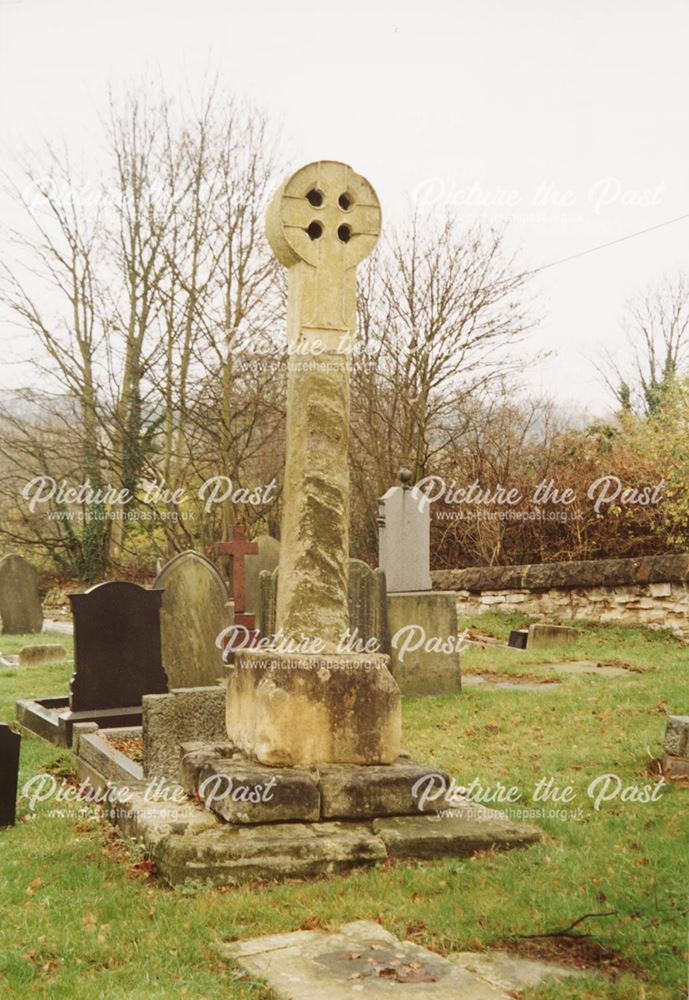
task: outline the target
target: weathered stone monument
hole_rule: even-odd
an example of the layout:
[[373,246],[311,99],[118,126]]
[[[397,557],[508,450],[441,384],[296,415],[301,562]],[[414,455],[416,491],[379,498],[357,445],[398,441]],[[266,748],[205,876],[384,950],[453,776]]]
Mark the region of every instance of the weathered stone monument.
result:
[[404,695],[431,695],[456,692],[461,688],[459,651],[450,648],[453,636],[459,644],[455,592],[433,591],[430,570],[430,504],[423,493],[410,485],[412,476],[408,469],[400,469],[399,476],[401,486],[391,487],[379,500],[379,566],[385,572],[388,595],[388,626],[391,643],[391,670]]
[[11,730],[9,726],[2,724],[0,728],[0,827],[13,826],[15,822],[21,737]]
[[36,569],[22,556],[15,554],[9,554],[0,559],[0,613],[3,634],[37,633],[42,631],[43,619],[38,584],[38,575]]
[[233,743],[265,764],[289,765],[319,763],[389,764],[400,754],[401,712],[399,689],[388,670],[388,659],[381,654],[360,657],[336,652],[348,629],[349,489],[348,453],[350,356],[356,328],[356,267],[373,249],[380,233],[381,211],[372,186],[345,164],[322,160],[299,169],[276,193],[267,212],[267,235],[276,257],[289,269],[287,431],[280,558],[275,628],[295,643],[304,641],[314,652],[291,655],[248,650],[240,655],[228,681],[228,733]]
[[153,588],[163,591],[160,616],[162,660],[170,688],[192,688],[214,685],[224,672],[222,650],[216,643],[216,639],[232,622],[231,608],[225,584],[215,565],[198,552],[186,551],[177,555],[164,566],[156,578]]
[[[142,839],[164,878],[174,884],[191,877],[220,885],[238,885],[254,879],[317,875],[398,858],[467,857],[476,849],[525,846],[537,840],[540,832],[466,800],[452,803],[453,815],[438,815],[447,808],[451,777],[400,753],[401,695],[388,667],[389,657],[379,652],[342,651],[354,617],[367,622],[366,630],[385,631],[382,574],[348,558],[349,486],[348,476],[349,354],[356,326],[355,266],[373,249],[380,231],[380,206],[371,185],[345,164],[322,160],[298,170],[278,191],[267,212],[267,232],[275,254],[289,268],[287,429],[285,481],[279,569],[260,576],[275,592],[275,635],[285,641],[279,648],[261,646],[239,651],[227,677],[227,740],[193,739],[181,746],[177,773],[173,757],[189,713],[206,714],[206,692],[173,692],[172,698],[146,698],[145,709],[149,717],[146,771],[176,774],[186,798],[171,811],[169,801],[156,803],[138,789],[113,817],[123,830]],[[104,755],[95,734],[77,736],[95,754]],[[111,754],[99,775],[104,784],[115,766]]]

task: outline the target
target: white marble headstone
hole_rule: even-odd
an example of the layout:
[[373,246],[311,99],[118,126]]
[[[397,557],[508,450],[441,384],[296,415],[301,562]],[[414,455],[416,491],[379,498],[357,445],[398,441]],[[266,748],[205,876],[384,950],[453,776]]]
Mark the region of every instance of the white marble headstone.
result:
[[388,593],[432,590],[432,583],[430,573],[430,506],[424,494],[415,488],[397,486],[389,489],[379,501],[379,565],[385,572]]

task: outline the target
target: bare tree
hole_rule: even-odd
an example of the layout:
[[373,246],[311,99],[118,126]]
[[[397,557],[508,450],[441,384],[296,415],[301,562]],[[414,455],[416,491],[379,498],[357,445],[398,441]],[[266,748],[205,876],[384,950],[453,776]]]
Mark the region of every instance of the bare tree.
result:
[[[110,101],[108,128],[110,172],[98,182],[95,206],[82,201],[83,186],[73,174],[67,157],[49,148],[24,163],[24,182],[33,194],[25,203],[27,223],[15,237],[16,259],[4,266],[2,300],[31,339],[36,366],[43,371],[59,401],[46,418],[46,407],[36,409],[30,424],[6,412],[8,474],[16,483],[38,474],[60,474],[72,483],[88,480],[94,490],[106,484],[129,493],[140,508],[142,479],[162,481],[170,492],[183,484],[194,498],[200,477],[224,473],[242,486],[266,467],[258,452],[282,418],[280,373],[249,360],[237,371],[237,350],[276,350],[276,328],[284,307],[274,260],[263,235],[262,214],[279,169],[277,141],[259,112],[212,88],[196,109],[145,88]],[[143,534],[133,530],[130,545],[125,518],[107,517],[102,505],[78,532],[69,517],[55,522],[51,552],[57,562],[70,551],[72,571],[91,579],[102,574],[108,564],[135,555]],[[190,522],[160,518],[146,535],[147,552],[213,543],[214,518],[200,517]],[[46,537],[34,516],[25,518],[22,539],[27,544]],[[49,453],[40,443],[49,429],[56,449]],[[234,508],[226,502],[224,522],[228,526]]]
[[415,481],[429,473],[443,449],[466,430],[465,404],[508,376],[522,361],[514,352],[534,322],[525,293],[526,279],[504,247],[504,234],[477,226],[462,229],[450,214],[439,224],[414,214],[408,225],[392,233],[364,270],[359,296],[360,328],[357,353],[353,357],[353,383],[352,464],[355,481],[363,494],[375,493],[365,512],[369,548],[375,541],[374,497],[388,486],[400,464],[410,467]]
[[598,368],[622,410],[648,416],[658,413],[669,390],[686,371],[689,346],[689,277],[681,271],[672,276],[666,275],[656,284],[627,303],[623,320],[629,352],[622,360],[607,352],[599,363]]

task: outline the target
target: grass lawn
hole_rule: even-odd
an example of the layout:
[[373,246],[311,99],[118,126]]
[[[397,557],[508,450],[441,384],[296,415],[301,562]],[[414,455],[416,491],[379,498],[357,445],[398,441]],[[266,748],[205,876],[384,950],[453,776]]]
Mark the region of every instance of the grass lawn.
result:
[[[49,817],[47,802],[29,819],[25,803],[20,803],[21,823],[0,833],[0,996],[122,1000],[177,997],[271,1000],[274,995],[259,983],[242,978],[215,954],[214,942],[306,928],[333,928],[355,919],[379,920],[392,932],[443,952],[486,948],[509,941],[525,953],[600,956],[606,973],[523,992],[523,999],[669,1000],[687,996],[687,886],[689,882],[689,786],[671,785],[652,803],[612,800],[596,808],[586,789],[600,774],[615,773],[624,786],[653,784],[647,768],[661,752],[666,713],[689,714],[689,650],[670,638],[640,630],[588,626],[575,646],[538,652],[472,648],[462,657],[465,671],[536,677],[544,660],[584,659],[627,664],[637,669],[621,679],[566,675],[557,690],[533,691],[468,686],[462,695],[404,701],[405,745],[415,758],[437,764],[464,785],[476,778],[486,787],[517,786],[523,794],[515,809],[545,809],[557,814],[532,820],[544,830],[544,842],[530,849],[465,860],[394,865],[306,882],[296,881],[223,891],[188,885],[172,890],[147,875],[138,852],[97,821]],[[16,698],[66,693],[71,665],[0,669],[0,721],[13,721]],[[71,755],[31,738],[23,741],[20,784],[40,771],[66,772]],[[551,776],[560,789],[571,785],[577,798],[569,804],[533,802],[535,783]],[[463,622],[503,637],[523,620],[493,614]],[[0,637],[2,653],[14,653],[28,641],[70,643],[67,636]],[[584,914],[609,914],[585,919],[572,932],[586,937],[519,938],[568,927]]]

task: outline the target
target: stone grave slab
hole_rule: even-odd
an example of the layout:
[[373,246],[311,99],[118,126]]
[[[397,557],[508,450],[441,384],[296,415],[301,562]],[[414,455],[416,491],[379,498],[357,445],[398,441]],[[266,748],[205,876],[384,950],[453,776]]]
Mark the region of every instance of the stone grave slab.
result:
[[154,584],[154,588],[163,591],[160,619],[162,660],[170,688],[193,688],[214,685],[224,674],[223,650],[215,644],[220,633],[232,624],[227,588],[215,565],[199,553],[191,550],[178,554],[163,567]]
[[586,975],[586,971],[555,962],[524,958],[508,952],[499,950],[490,950],[483,952],[465,952],[453,953],[448,956],[449,960],[469,972],[508,992],[509,997],[516,992],[535,987],[550,979],[579,978]]
[[526,681],[516,680],[512,681],[506,680],[496,680],[483,675],[473,674],[464,676],[463,683],[464,687],[481,686],[488,688],[497,688],[515,690],[534,691],[559,689],[562,686],[558,681],[550,681],[542,683],[531,681]]
[[45,619],[43,625],[43,632],[53,632],[64,635],[73,635],[73,623],[70,621]]
[[16,808],[19,766],[21,739],[20,735],[12,731],[8,725],[2,724],[0,728],[0,827],[13,826],[16,820]]
[[607,678],[626,677],[631,676],[630,671],[624,668],[611,665],[601,665],[594,661],[566,661],[561,663],[537,664],[533,666],[541,668],[546,667],[548,670],[558,674],[571,674],[575,675],[590,674]]
[[506,992],[440,955],[412,942],[399,940],[379,925],[367,920],[345,925],[337,932],[298,931],[291,934],[275,935],[220,946],[222,956],[235,961],[251,975],[264,978],[279,995],[290,1000],[350,1000],[357,997],[374,998],[411,997],[415,1000],[460,1000],[509,1000]]
[[18,554],[9,554],[0,559],[0,617],[2,621],[2,634],[38,633],[42,631],[43,619],[38,583],[38,575],[36,570],[28,561]]

